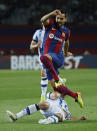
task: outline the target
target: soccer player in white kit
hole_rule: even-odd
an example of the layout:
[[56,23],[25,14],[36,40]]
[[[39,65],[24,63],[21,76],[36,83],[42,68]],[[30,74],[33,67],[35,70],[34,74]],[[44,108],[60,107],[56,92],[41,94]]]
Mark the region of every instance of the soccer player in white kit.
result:
[[6,111],[8,116],[11,121],[12,122],[13,122],[24,116],[33,114],[40,110],[41,114],[46,118],[42,119],[41,119],[37,122],[40,124],[48,124],[61,122],[65,120],[71,120],[69,119],[78,120],[87,120],[87,117],[84,117],[84,116],[80,118],[79,118],[72,116],[71,115],[71,114],[68,109],[68,106],[63,97],[59,92],[53,91],[55,92],[51,92],[47,93],[46,101],[38,103],[39,104],[33,104],[26,107],[26,108],[15,114],[13,112],[7,111]]
[[[39,60],[40,61],[40,59],[42,48],[43,39],[45,31],[44,26],[43,29],[40,29],[36,30],[34,34],[31,42],[30,49],[32,51],[36,48],[38,48]],[[42,63],[40,62],[41,66],[41,101],[44,101],[45,99],[46,92],[47,90],[48,80],[46,76],[46,72],[44,68],[43,67]]]

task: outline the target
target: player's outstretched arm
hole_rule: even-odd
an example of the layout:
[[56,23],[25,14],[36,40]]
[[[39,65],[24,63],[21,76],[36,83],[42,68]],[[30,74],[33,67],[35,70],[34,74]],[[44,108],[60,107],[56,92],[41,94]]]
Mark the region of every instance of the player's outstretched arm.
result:
[[73,120],[87,120],[89,118],[84,116],[83,116],[80,118],[73,116],[71,116],[70,119]]
[[44,26],[48,25],[49,23],[49,18],[52,16],[60,15],[61,13],[61,11],[56,9],[56,10],[53,11],[43,16],[40,21],[42,22]]

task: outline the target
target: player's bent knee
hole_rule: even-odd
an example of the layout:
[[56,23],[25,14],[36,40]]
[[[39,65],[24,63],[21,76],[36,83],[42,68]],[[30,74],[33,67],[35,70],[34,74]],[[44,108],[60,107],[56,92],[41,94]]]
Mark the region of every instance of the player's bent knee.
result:
[[43,56],[42,54],[40,58],[41,62],[46,58],[47,58],[52,61],[52,57],[49,55],[48,54],[44,54]]
[[46,54],[43,55],[49,58],[48,59],[52,61],[52,57],[50,55]]
[[39,108],[42,110],[47,110],[48,109],[50,105],[49,102],[42,102],[38,104]]
[[41,75],[41,77],[46,77],[46,74],[42,72]]
[[44,69],[41,70],[41,75],[42,77],[46,77],[46,73]]

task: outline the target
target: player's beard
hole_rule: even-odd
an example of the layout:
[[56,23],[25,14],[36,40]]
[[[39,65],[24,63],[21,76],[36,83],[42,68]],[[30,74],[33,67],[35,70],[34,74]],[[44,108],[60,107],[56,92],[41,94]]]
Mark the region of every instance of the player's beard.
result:
[[58,23],[57,21],[57,27],[59,28],[63,26],[63,24],[62,23]]

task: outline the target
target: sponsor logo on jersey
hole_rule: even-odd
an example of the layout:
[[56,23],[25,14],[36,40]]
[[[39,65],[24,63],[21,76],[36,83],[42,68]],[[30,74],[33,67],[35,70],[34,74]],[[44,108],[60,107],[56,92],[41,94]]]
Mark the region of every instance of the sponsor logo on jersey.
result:
[[62,39],[59,38],[55,36],[54,35],[52,32],[50,35],[49,33],[49,38],[52,39],[58,40],[58,41],[62,42]]
[[59,37],[54,36],[54,39],[59,41],[62,42],[62,39],[58,38]]

